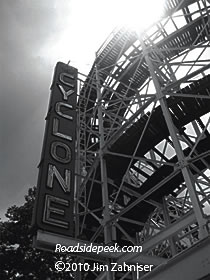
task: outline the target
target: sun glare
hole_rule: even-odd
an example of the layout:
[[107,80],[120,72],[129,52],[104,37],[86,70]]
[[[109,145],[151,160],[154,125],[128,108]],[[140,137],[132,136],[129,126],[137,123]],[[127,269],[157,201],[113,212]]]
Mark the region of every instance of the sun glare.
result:
[[[165,0],[106,0],[92,0],[86,1],[76,0],[72,0],[71,5],[66,8],[63,20],[65,23],[65,27],[58,35],[55,41],[51,41],[43,50],[48,61],[52,64],[59,60],[66,62],[69,60],[84,73],[88,72],[95,57],[95,53],[106,38],[111,33],[114,28],[124,26],[139,33],[156,21],[160,18],[163,11],[163,7]],[[57,6],[57,10],[61,9],[61,7]],[[64,8],[62,6],[62,14]]]

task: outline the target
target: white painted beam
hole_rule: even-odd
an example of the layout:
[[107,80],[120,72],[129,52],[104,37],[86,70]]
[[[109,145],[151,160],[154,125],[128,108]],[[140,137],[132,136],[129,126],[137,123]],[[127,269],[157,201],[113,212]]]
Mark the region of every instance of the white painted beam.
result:
[[205,278],[206,279],[210,279],[210,236],[209,236],[191,247],[185,251],[184,251],[170,260],[169,260],[167,264],[164,264],[156,268],[152,271],[146,275],[140,278],[140,280],[178,280],[176,279],[183,280],[197,280]]

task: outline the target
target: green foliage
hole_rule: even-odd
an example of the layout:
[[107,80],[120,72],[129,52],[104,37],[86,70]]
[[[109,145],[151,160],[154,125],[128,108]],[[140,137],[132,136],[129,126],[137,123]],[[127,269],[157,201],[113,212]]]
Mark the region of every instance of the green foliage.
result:
[[54,267],[55,262],[61,259],[66,259],[63,261],[71,261],[70,257],[51,253],[38,250],[32,247],[32,238],[30,230],[33,207],[35,198],[36,188],[29,188],[28,194],[25,197],[25,201],[24,205],[18,207],[16,205],[9,207],[5,215],[9,220],[0,223],[0,280],[12,279],[44,279],[73,279],[68,272],[57,272]]

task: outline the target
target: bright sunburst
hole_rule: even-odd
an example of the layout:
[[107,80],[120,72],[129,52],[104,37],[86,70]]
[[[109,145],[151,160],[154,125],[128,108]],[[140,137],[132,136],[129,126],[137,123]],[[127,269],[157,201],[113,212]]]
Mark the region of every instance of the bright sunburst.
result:
[[[160,18],[163,11],[163,7],[165,0],[94,0],[84,1],[80,0],[72,0],[66,8],[62,6],[62,12],[58,12],[59,15],[65,23],[64,29],[60,32],[55,41],[51,41],[51,44],[46,46],[43,50],[47,59],[53,64],[59,60],[66,62],[69,60],[83,72],[87,72],[91,65],[94,59],[95,53],[102,43],[115,27],[124,26],[138,32],[138,33],[142,31]],[[61,9],[61,2],[58,1],[55,9]]]

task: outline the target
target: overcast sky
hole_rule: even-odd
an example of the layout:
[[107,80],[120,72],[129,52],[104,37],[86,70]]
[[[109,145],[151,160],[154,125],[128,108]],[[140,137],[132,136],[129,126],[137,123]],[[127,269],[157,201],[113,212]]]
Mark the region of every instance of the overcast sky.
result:
[[[1,155],[0,178],[1,193],[0,198],[0,218],[9,206],[22,204],[28,188],[35,185],[37,180],[37,168],[40,158],[45,123],[44,119],[47,111],[50,85],[55,64],[58,60],[66,62],[70,59],[72,65],[79,68],[79,72],[86,72],[90,69],[95,53],[112,28],[108,25],[100,30],[100,25],[88,19],[88,1],[75,0],[1,0],[0,5],[0,105],[0,116],[1,138],[0,151]],[[90,18],[96,2],[92,1]],[[96,16],[96,21],[100,18]]]

